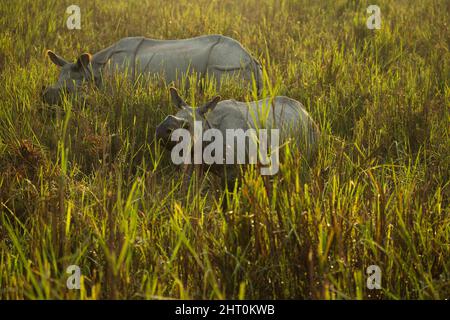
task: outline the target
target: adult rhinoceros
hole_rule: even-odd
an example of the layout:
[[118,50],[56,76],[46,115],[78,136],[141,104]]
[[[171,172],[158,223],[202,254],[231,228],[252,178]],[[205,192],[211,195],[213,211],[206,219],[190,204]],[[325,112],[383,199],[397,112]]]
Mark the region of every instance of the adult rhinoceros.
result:
[[55,104],[60,102],[62,92],[75,93],[84,82],[93,83],[99,87],[102,83],[104,74],[113,72],[126,73],[133,82],[142,75],[161,75],[167,83],[178,80],[185,75],[196,73],[203,78],[207,75],[216,81],[218,87],[225,77],[235,77],[247,83],[255,80],[258,92],[262,85],[261,66],[239,42],[231,38],[220,35],[207,35],[183,40],[157,40],[140,37],[133,37],[123,38],[111,46],[93,55],[86,53],[82,54],[75,63],[69,62],[51,51],[46,51],[52,62],[61,67],[59,78],[56,84],[44,89],[43,96],[45,102]]
[[[268,151],[268,145],[271,145],[272,153],[276,149],[277,155],[280,148],[290,143],[292,147],[298,148],[306,164],[311,163],[317,155],[320,134],[317,126],[300,102],[284,96],[278,96],[250,102],[241,102],[234,100],[225,100],[221,101],[219,96],[202,106],[195,108],[190,107],[179,95],[175,88],[170,88],[172,99],[180,110],[174,115],[169,115],[156,127],[156,139],[163,142],[164,146],[172,151],[172,162],[174,158],[174,147],[181,142],[185,143],[185,137],[180,137],[178,128],[190,131],[190,135],[186,140],[195,136],[199,126],[201,131],[194,140],[193,144],[189,142],[190,151],[185,154],[188,164],[195,163],[195,157],[201,153],[197,164],[209,164],[211,171],[222,176],[223,182],[230,186],[234,184],[239,172],[237,164],[244,164],[251,157],[249,145],[252,135],[247,133],[265,130],[276,131],[278,140],[276,144],[266,142],[264,150]],[[214,150],[214,154],[208,161],[204,161],[206,148],[211,149],[207,142],[219,140],[222,145]],[[196,139],[201,141],[201,147],[196,149]],[[272,158],[269,165],[274,166],[273,160],[278,161],[278,157]],[[275,172],[268,170],[266,174],[274,174],[278,169],[277,162]],[[239,148],[244,147],[244,151],[239,156]],[[262,145],[261,135],[259,135],[258,144]],[[265,135],[269,140],[275,138]],[[176,157],[181,149],[177,148]],[[246,160],[240,156],[244,153]],[[207,136],[206,131],[211,131]],[[231,155],[229,160],[227,155]]]

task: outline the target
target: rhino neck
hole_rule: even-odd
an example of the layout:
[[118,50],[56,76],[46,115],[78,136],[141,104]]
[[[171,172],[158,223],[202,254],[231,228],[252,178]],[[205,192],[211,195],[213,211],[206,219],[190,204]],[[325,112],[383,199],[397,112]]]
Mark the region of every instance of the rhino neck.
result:
[[[136,78],[135,70],[136,68],[136,57],[142,44],[144,43],[145,39],[144,37],[135,37],[131,38],[124,38],[109,47],[102,50],[93,55],[92,61],[94,70],[99,77],[101,78],[110,71],[108,65],[112,65],[119,68],[120,72],[123,72],[126,65],[130,66],[132,79]],[[125,53],[126,58],[122,57]],[[115,54],[120,54],[119,57]]]
[[115,45],[110,46],[94,54],[92,58],[92,62],[97,65],[102,66],[104,66],[109,60],[114,53],[115,51]]
[[105,66],[107,65],[111,58],[114,53],[114,46],[112,46],[107,48],[100,51],[93,55],[91,63],[92,65],[92,71],[93,71],[90,77],[92,80],[92,74],[94,77],[94,82],[97,87],[101,87],[103,84],[103,79]]

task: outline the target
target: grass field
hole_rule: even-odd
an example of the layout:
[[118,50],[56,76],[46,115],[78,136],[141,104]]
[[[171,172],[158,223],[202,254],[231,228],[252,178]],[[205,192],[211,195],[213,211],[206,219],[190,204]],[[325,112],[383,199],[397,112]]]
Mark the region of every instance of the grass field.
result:
[[[0,2],[0,299],[153,299],[157,298],[240,299],[450,299],[450,102],[449,2],[444,0],[399,1],[227,0],[153,0],[103,1],[6,0]],[[89,91],[86,104],[68,101],[59,109],[42,103],[41,87],[55,82],[59,70],[45,56],[46,48],[72,60],[84,51],[94,53],[125,36],[141,35],[159,39],[185,38],[205,34],[223,34],[239,40],[264,66],[265,88],[262,95],[287,95],[303,103],[323,132],[318,158],[311,168],[301,167],[295,150],[287,154],[275,179],[261,178],[254,169],[247,172],[227,211],[222,209],[223,191],[216,178],[209,175],[191,183],[188,192],[181,187],[182,173],[171,164],[169,152],[164,152],[153,142],[155,126],[174,110],[166,87],[156,82],[132,85],[123,81],[111,82],[109,91]],[[65,9],[73,3],[81,7],[81,30],[67,30]],[[382,271],[381,290],[368,290],[366,268],[377,264]],[[219,91],[223,99],[254,100],[252,93],[229,85]],[[367,5],[376,4],[381,8],[381,30],[367,29]],[[66,288],[68,265],[79,265],[82,274],[80,291]],[[195,106],[217,94],[211,90],[200,92],[194,88],[183,95]]]

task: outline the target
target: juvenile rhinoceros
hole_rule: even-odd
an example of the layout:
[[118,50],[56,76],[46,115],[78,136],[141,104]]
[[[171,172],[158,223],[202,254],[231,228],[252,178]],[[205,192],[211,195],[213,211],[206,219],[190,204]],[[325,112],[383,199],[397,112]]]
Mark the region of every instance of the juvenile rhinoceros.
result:
[[[233,100],[221,100],[218,96],[202,106],[195,108],[190,107],[180,96],[175,88],[169,88],[174,103],[180,110],[174,115],[167,116],[156,128],[156,139],[172,152],[172,161],[176,164],[208,164],[211,171],[222,176],[224,182],[230,187],[238,176],[239,170],[236,164],[256,163],[263,160],[262,156],[270,154],[270,162],[266,157],[264,165],[271,165],[264,172],[261,168],[261,173],[269,175],[274,174],[278,171],[278,153],[281,147],[288,143],[295,148],[299,148],[300,152],[306,163],[310,163],[315,158],[320,134],[317,126],[299,101],[283,96],[278,96],[251,102],[241,102]],[[176,160],[184,147],[188,147],[183,162]],[[251,139],[255,142],[252,149]],[[190,134],[187,138],[183,133]]]
[[157,40],[140,37],[133,37],[123,38],[111,46],[93,55],[85,53],[80,56],[75,63],[69,62],[51,51],[47,51],[48,56],[52,62],[61,67],[59,78],[56,84],[44,89],[43,96],[44,101],[51,104],[56,104],[60,102],[62,92],[75,93],[84,82],[94,83],[97,87],[102,84],[102,78],[105,73],[125,73],[132,81],[139,79],[141,75],[160,75],[169,83],[196,72],[202,78],[208,77],[215,80],[218,87],[225,77],[236,78],[248,84],[254,79],[258,92],[262,85],[261,66],[239,42],[231,38],[220,35],[208,35],[183,40]]

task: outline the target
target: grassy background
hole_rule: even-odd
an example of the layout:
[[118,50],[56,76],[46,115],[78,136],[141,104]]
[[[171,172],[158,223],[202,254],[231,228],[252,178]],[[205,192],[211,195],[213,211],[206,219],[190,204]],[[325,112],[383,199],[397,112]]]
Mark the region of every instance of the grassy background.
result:
[[[105,298],[219,298],[392,299],[442,299],[450,297],[450,206],[449,20],[450,2],[443,0],[409,1],[376,1],[382,13],[382,30],[366,29],[368,1],[258,0],[183,0],[77,1],[82,13],[82,30],[67,30],[65,9],[74,1],[33,0],[23,1],[5,0],[0,3],[0,299],[45,298],[92,299]],[[294,150],[281,165],[281,173],[271,181],[248,171],[229,211],[222,211],[222,191],[213,177],[193,182],[187,192],[180,187],[181,172],[172,166],[168,155],[152,143],[155,125],[174,110],[165,87],[157,83],[130,85],[120,79],[110,85],[108,91],[90,92],[87,105],[66,101],[62,109],[51,108],[41,103],[40,88],[55,81],[59,70],[43,54],[49,48],[71,60],[83,52],[95,52],[126,36],[141,35],[157,39],[182,38],[218,32],[237,39],[263,63],[265,71],[265,95],[287,95],[302,102],[325,134],[317,161],[311,169],[302,168]],[[79,264],[82,274],[82,290],[66,289],[66,266]],[[375,264],[382,269],[382,290],[366,289],[366,267]],[[252,99],[251,93],[229,86],[219,92],[225,98]],[[214,95],[212,89],[200,94],[194,89],[184,95],[195,105]]]

